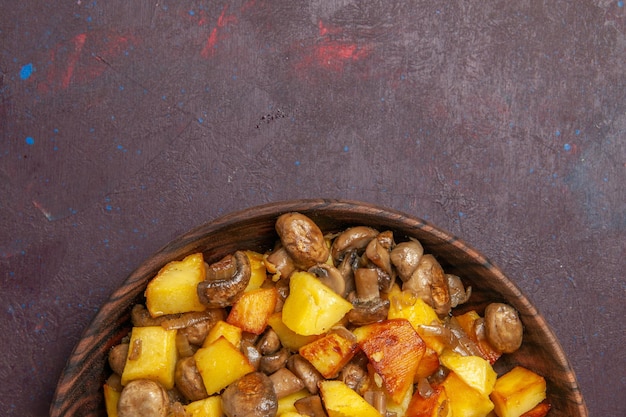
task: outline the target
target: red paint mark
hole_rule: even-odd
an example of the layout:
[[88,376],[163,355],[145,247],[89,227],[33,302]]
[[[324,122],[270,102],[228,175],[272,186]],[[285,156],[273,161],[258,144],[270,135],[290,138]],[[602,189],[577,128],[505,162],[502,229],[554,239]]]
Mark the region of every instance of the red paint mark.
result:
[[221,31],[226,25],[238,23],[238,19],[236,15],[232,14],[227,14],[228,4],[226,4],[217,20],[216,25],[211,31],[207,40],[203,48],[200,53],[202,57],[207,58],[211,57],[215,54],[215,50],[218,42],[221,38],[219,35]]
[[59,43],[52,48],[49,54],[49,65],[43,69],[38,77],[34,80],[37,84],[37,88],[40,93],[50,93],[64,90],[75,84],[83,84],[91,82],[102,74],[108,67],[109,61],[119,56],[132,45],[136,44],[137,40],[133,36],[107,32],[90,32],[89,34],[81,33],[76,35],[68,41]]
[[65,89],[69,86],[74,71],[79,59],[87,37],[86,33],[82,33],[75,36],[71,41],[73,48],[67,61],[67,65],[66,70],[62,77],[61,84],[62,88]]
[[350,64],[363,59],[369,57],[373,48],[369,44],[359,45],[358,43],[339,39],[334,39],[342,34],[342,28],[333,26],[327,26],[321,20],[318,24],[318,31],[321,38],[301,59],[296,65],[296,70],[306,72],[315,68],[320,68],[335,72],[343,72],[346,66]]

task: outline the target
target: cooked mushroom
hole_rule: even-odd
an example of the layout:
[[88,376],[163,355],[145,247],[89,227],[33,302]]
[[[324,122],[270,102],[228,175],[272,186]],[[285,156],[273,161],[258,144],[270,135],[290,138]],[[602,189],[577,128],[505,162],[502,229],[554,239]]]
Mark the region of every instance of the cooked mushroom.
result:
[[411,290],[419,297],[434,308],[437,313],[442,316],[448,314],[451,309],[450,296],[447,279],[441,266],[432,254],[425,254],[420,260],[416,269],[409,280],[404,282],[403,286],[403,290]]
[[395,272],[392,268],[390,257],[390,250],[394,245],[392,232],[388,231],[380,233],[368,243],[365,252],[366,257],[375,265],[383,270],[393,280],[395,276]]
[[262,356],[256,346],[250,340],[242,339],[240,343],[240,349],[241,351],[247,359],[249,363],[253,366],[255,370],[259,370],[260,362]]
[[377,236],[379,232],[371,227],[363,226],[357,226],[347,229],[334,239],[331,248],[331,256],[335,262],[341,262],[345,254],[354,249],[360,250],[366,248],[369,242]]
[[471,286],[469,286],[465,289],[461,280],[458,276],[450,274],[446,274],[450,295],[451,309],[468,301],[471,295]]
[[178,333],[184,334],[188,339],[189,343],[200,346],[205,339],[210,329],[220,320],[226,320],[225,309],[208,309],[204,312],[209,315],[208,319],[193,324],[185,327],[179,330]]
[[287,213],[278,217],[275,224],[275,227],[283,246],[296,265],[305,270],[318,263],[325,262],[329,256],[329,249],[325,241],[324,235],[318,226],[308,217],[300,213]]
[[278,274],[279,277],[283,278],[287,278],[297,269],[292,259],[283,246],[281,245],[269,254],[266,259],[266,264],[268,272],[272,274]]
[[357,298],[351,300],[353,307],[346,315],[346,316],[350,324],[357,326],[362,326],[364,325],[382,321],[386,319],[389,311],[390,301],[379,297],[368,300],[361,300]]
[[312,364],[298,354],[294,354],[287,360],[287,368],[303,381],[308,391],[312,394],[316,394],[318,391],[318,384],[323,378],[322,376]]
[[488,342],[496,349],[504,353],[511,353],[517,350],[521,346],[523,335],[523,326],[517,312],[512,306],[501,303],[491,303],[486,307],[484,316],[486,337]]
[[190,343],[186,335],[181,332],[177,332],[175,340],[177,350],[180,357],[189,357],[194,354],[196,350]]
[[336,293],[342,296],[346,296],[346,283],[344,278],[338,269],[333,266],[329,265],[325,263],[321,263],[313,266],[307,271],[317,276],[320,281],[324,284],[330,288]]
[[355,249],[345,254],[342,260],[337,266],[337,268],[344,280],[346,288],[345,287],[344,293],[347,294],[355,290],[354,275],[354,271],[360,267],[361,258],[358,254],[357,250]]
[[353,307],[346,315],[348,320],[351,324],[359,326],[385,320],[387,316],[390,304],[388,300],[384,300],[380,297],[378,272],[374,269],[366,268],[360,268],[355,271],[356,296],[353,292],[347,299],[352,303]]
[[257,343],[256,348],[262,355],[266,355],[276,353],[281,347],[281,343],[277,333],[271,328],[268,328],[263,334]]
[[149,416],[153,417],[167,417],[169,411],[170,405],[168,394],[164,387],[155,381],[144,379],[138,379],[130,382],[125,386],[120,395],[118,403],[118,417],[125,417]]
[[240,297],[247,286],[251,276],[251,268],[248,256],[243,251],[236,251],[233,255],[228,255],[221,260],[211,265],[207,269],[207,274],[206,279],[198,284],[197,289],[198,296],[201,303],[211,308],[224,307],[231,305]]
[[352,389],[358,392],[361,386],[365,382],[368,375],[367,369],[362,366],[357,362],[351,361],[342,368],[339,375],[339,379],[342,381]]
[[288,348],[283,348],[278,351],[270,355],[265,355],[260,358],[259,366],[259,370],[269,375],[275,372],[279,369],[285,366],[290,355]]
[[274,390],[272,382],[267,375],[261,372],[254,372],[246,375],[229,385],[222,393],[222,405],[224,414],[228,417],[274,417],[277,412],[278,403],[276,394]]
[[110,387],[114,390],[118,392],[122,392],[123,386],[121,382],[121,375],[116,373],[112,373],[106,380],[105,384]]
[[124,369],[129,349],[129,343],[122,343],[111,348],[109,353],[108,360],[110,366],[114,373],[121,375]]
[[300,378],[299,378],[289,370],[286,368],[282,368],[273,373],[269,377],[272,382],[277,398],[280,399],[286,396],[294,393],[299,391],[304,388],[304,384]]
[[420,260],[424,253],[424,249],[420,242],[414,239],[410,239],[409,241],[399,243],[390,251],[390,258],[391,262],[395,267],[402,281],[404,282],[409,280],[417,267]]
[[318,395],[313,395],[306,397],[302,398],[295,401],[294,406],[299,414],[311,417],[328,417],[324,409],[321,399]]
[[192,357],[188,357],[178,360],[175,369],[175,382],[176,386],[183,396],[192,401],[200,400],[208,397],[202,378],[196,366],[195,359]]
[[382,415],[386,415],[387,409],[387,400],[384,392],[379,389],[371,389],[366,391],[363,396],[366,401],[375,408],[376,408],[378,412]]

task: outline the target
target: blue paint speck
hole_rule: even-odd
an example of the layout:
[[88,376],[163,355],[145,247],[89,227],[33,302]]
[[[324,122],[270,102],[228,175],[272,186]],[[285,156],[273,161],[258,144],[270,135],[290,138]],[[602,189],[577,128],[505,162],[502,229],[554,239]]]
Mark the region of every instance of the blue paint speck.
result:
[[108,203],[105,207],[106,210],[108,211],[112,211],[112,206],[109,204]]
[[190,16],[194,16],[195,14],[194,10],[189,10],[189,14]]
[[25,138],[25,141],[27,145],[34,145],[35,141],[33,137],[29,136]]
[[620,0],[620,1],[617,2],[618,7],[622,8],[624,6],[624,2]]
[[571,145],[567,143],[566,142],[563,147],[565,151],[570,151],[571,149]]
[[296,165],[294,166],[300,166],[301,162],[298,160],[296,160],[294,164]]
[[120,85],[119,88],[120,91],[123,91],[125,87],[122,85]]
[[349,151],[349,147],[350,146],[346,145],[343,147],[343,151],[345,152],[348,152]]
[[30,63],[23,66],[20,71],[20,78],[23,80],[25,80],[29,78],[34,70],[32,63]]
[[581,131],[578,129],[576,129],[575,133],[576,135],[580,135]]
[[556,129],[555,134],[557,137],[560,136],[561,133],[558,129],[557,131]]
[[203,118],[199,118],[197,119],[200,124],[202,124],[204,120]]

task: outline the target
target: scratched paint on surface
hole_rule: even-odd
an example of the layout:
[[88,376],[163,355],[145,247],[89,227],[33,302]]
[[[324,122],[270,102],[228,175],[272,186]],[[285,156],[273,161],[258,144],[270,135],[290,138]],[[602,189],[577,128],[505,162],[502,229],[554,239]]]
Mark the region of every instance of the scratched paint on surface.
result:
[[110,61],[121,56],[127,50],[136,46],[139,42],[138,38],[131,34],[122,35],[116,33],[91,31],[87,33],[79,33],[66,42],[59,43],[50,49],[47,65],[42,67],[41,73],[32,81],[37,83],[37,90],[41,93],[56,93],[66,89],[73,85],[87,84],[99,77],[109,68]]

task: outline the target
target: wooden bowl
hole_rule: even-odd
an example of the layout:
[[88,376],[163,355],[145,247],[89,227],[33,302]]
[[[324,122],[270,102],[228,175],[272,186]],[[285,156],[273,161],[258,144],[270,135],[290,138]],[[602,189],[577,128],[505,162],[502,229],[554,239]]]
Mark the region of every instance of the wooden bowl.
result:
[[472,285],[472,298],[463,308],[477,309],[481,313],[489,302],[507,302],[518,310],[525,328],[523,345],[516,353],[504,356],[498,361],[496,370],[522,365],[544,376],[547,382],[547,394],[552,407],[549,416],[575,417],[588,415],[575,375],[558,341],[545,320],[514,283],[485,257],[454,236],[419,219],[397,211],[360,202],[316,199],[273,203],[230,214],[203,225],[174,240],[141,265],[110,297],[85,331],[70,357],[59,381],[50,410],[50,416],[106,416],[102,386],[110,371],[107,364],[107,355],[110,348],[120,342],[130,329],[130,309],[136,302],[143,302],[143,294],[149,280],[169,261],[178,260],[191,253],[202,251],[207,261],[212,262],[238,249],[248,249],[262,252],[272,247],[277,238],[274,228],[275,219],[282,213],[298,211],[312,218],[324,232],[337,231],[353,225],[367,225],[382,230],[392,230],[397,242],[413,236],[423,244],[426,253],[433,253],[447,272],[460,276],[467,285]]

